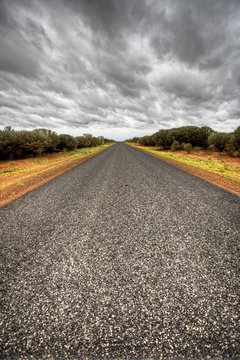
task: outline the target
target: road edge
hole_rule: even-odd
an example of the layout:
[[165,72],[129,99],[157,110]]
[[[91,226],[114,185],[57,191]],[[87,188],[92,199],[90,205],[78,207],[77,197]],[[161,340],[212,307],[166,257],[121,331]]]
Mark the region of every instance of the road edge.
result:
[[[138,147],[136,147],[127,143],[125,143],[126,145],[139,151],[144,153],[161,160],[182,170],[200,178],[201,178],[210,183],[226,190],[236,195],[240,196],[240,190],[238,191],[234,190],[231,186],[231,184],[233,188],[235,184],[235,182],[229,179],[224,178],[217,174],[209,172],[209,171],[197,168],[174,160],[162,157],[159,155],[149,152]],[[210,179],[210,175],[211,173],[211,179],[213,176],[214,180],[214,181]],[[226,182],[230,186],[225,186]]]
[[97,152],[78,159],[74,159],[72,163],[67,165],[63,165],[61,168],[60,166],[57,172],[56,169],[50,170],[45,173],[36,175],[35,179],[39,179],[33,184],[34,180],[34,177],[30,179],[30,185],[20,191],[15,195],[9,198],[5,199],[0,202],[0,208],[9,203],[19,198],[25,194],[32,191],[41,186],[72,169],[77,166],[96,156],[114,146],[116,142],[108,147]]

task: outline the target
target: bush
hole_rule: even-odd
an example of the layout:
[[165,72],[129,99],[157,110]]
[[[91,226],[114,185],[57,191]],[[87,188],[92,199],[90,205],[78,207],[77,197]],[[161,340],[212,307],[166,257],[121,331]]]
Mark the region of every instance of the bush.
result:
[[237,152],[236,149],[234,135],[231,135],[231,136],[228,143],[226,145],[225,149],[228,155],[231,156],[235,156]]
[[48,129],[42,128],[38,128],[40,129],[33,130],[33,134],[34,133],[38,134],[44,137],[45,147],[45,152],[51,153],[52,152],[56,151],[59,141],[59,136],[53,131]]
[[[236,155],[237,151],[240,157],[240,126],[232,133],[220,133],[216,132],[209,127],[205,126],[201,127],[193,126],[182,126],[182,127],[170,129],[162,129],[158,131],[152,135],[148,136],[144,136],[140,138],[135,138],[128,140],[136,143],[138,142],[144,145],[148,145],[157,146],[164,149],[172,149],[172,151],[176,151],[184,148],[185,144],[191,144],[197,153],[199,148],[208,148],[208,152],[212,152],[215,150],[222,151],[226,150],[228,154],[232,154]],[[182,144],[178,147],[178,144]]]
[[174,141],[178,141],[180,143],[189,143],[193,146],[196,146],[206,148],[208,144],[208,138],[211,133],[215,132],[210,128],[206,126],[200,128],[196,126],[182,126],[184,127],[175,128],[167,130],[160,130],[153,135],[153,140],[156,146],[159,146],[169,150]]
[[16,131],[9,126],[8,126],[3,129],[5,130],[0,130],[0,159],[4,160],[11,159],[17,159],[38,156],[47,153],[57,151],[71,151],[76,149],[76,147],[86,147],[100,145],[100,144],[113,141],[108,139],[104,139],[102,136],[94,137],[90,134],[83,134],[85,135],[74,138],[73,136],[66,134],[59,135],[51,130],[43,128],[36,129],[31,131],[24,130]]
[[37,132],[24,130],[18,131],[13,130],[11,127],[6,127],[4,130],[0,131],[0,158],[3,159],[27,158],[28,157],[38,156],[42,154],[46,151],[46,140],[44,135]]
[[102,136],[96,137],[94,137],[90,134],[83,134],[85,135],[76,137],[77,144],[77,148],[90,147],[98,146],[99,145],[104,143],[105,141],[105,140]]
[[100,139],[96,137],[92,137],[91,142],[91,147],[97,146],[101,144],[101,143]]
[[193,149],[192,145],[190,144],[192,143],[188,143],[184,145],[184,149],[187,153],[191,153]]
[[59,138],[58,149],[61,150],[75,150],[77,146],[77,141],[73,136],[66,134],[62,134],[58,136],[60,137]]
[[153,141],[153,136],[143,136],[145,137],[140,137],[139,139],[139,143],[144,146],[154,146],[155,144],[154,139]]
[[196,155],[198,155],[200,151],[200,147],[196,147],[198,146],[194,147],[194,151]]
[[210,146],[209,144],[208,150],[208,154],[212,154],[215,150],[215,147],[212,143]]
[[162,147],[165,149],[169,149],[174,141],[175,140],[173,136],[172,135],[169,130],[161,130],[159,131],[153,135],[153,141],[156,147],[157,146]]
[[128,142],[137,143],[139,143],[139,137],[134,137],[130,139],[125,140]]
[[231,135],[232,134],[226,133],[222,133],[218,132],[220,133],[215,133],[210,135],[208,139],[209,146],[210,145],[214,145],[215,149],[221,152],[224,151],[224,150],[229,142]]
[[233,144],[236,150],[238,150],[238,151],[240,155],[240,126],[238,126],[236,130],[233,133],[233,140],[232,138]]
[[171,146],[171,150],[173,151],[177,151],[181,149],[181,147],[178,141],[175,140],[172,144]]

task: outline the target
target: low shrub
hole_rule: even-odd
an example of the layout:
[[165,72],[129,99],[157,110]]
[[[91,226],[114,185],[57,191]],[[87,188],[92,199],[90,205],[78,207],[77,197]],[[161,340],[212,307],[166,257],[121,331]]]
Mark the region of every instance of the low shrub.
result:
[[189,143],[188,143],[184,145],[184,149],[187,153],[191,153],[193,149],[193,146]]
[[210,156],[215,150],[215,147],[212,143],[211,146],[210,144],[207,151]]
[[77,146],[77,141],[73,136],[66,134],[62,134],[58,136],[60,137],[59,138],[58,149],[66,151],[71,150],[75,150]]
[[171,147],[171,151],[177,151],[181,149],[181,147],[178,141],[175,140],[172,144]]
[[194,147],[194,152],[197,156],[198,155],[200,151],[200,147],[196,147],[198,146]]

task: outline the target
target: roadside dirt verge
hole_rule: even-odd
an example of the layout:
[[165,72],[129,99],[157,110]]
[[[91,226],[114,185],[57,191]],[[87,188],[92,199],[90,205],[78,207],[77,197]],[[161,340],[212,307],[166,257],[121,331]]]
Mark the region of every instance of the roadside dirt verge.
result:
[[58,176],[66,172],[76,166],[97,155],[106,150],[107,149],[103,149],[98,152],[79,158],[72,159],[67,162],[54,167],[51,167],[35,174],[30,172],[25,178],[21,178],[21,174],[18,174],[19,178],[14,181],[3,190],[0,193],[0,206],[2,206],[17,198],[30,191],[31,191]]
[[238,182],[228,179],[224,178],[224,177],[217,174],[212,173],[208,171],[187,165],[188,164],[181,163],[175,160],[165,158],[155,154],[149,152],[144,150],[139,147],[134,146],[134,148],[145,153],[161,160],[177,167],[194,175],[204,179],[209,182],[215,185],[219,186],[240,196],[240,182]]

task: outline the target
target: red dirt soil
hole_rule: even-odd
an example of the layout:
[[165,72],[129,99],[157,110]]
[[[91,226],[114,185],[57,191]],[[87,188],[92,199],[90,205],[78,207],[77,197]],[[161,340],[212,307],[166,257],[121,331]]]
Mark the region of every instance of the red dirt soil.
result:
[[[240,182],[232,181],[234,180],[227,179],[217,174],[210,172],[206,170],[196,168],[186,164],[178,162],[178,161],[162,157],[160,155],[156,155],[147,151],[143,150],[140,146],[134,146],[136,149],[154,157],[161,159],[163,161],[175,166],[179,168],[203,179],[215,185],[219,186],[240,196]],[[229,164],[237,166],[240,166],[240,158],[232,158],[229,156],[222,156],[218,154],[212,156],[219,160],[225,160]],[[200,157],[208,159],[209,155],[202,153]],[[186,153],[183,151],[179,151],[175,154],[183,155]],[[200,155],[190,154],[191,157],[198,157]]]
[[0,207],[19,197],[28,192],[33,190],[49,181],[58,176],[66,172],[76,166],[84,162],[94,156],[106,150],[106,148],[96,153],[90,155],[86,155],[85,157],[72,160],[69,164],[64,164],[56,169],[50,169],[25,179],[20,183],[13,184],[7,187],[7,188],[4,192],[0,193]]

